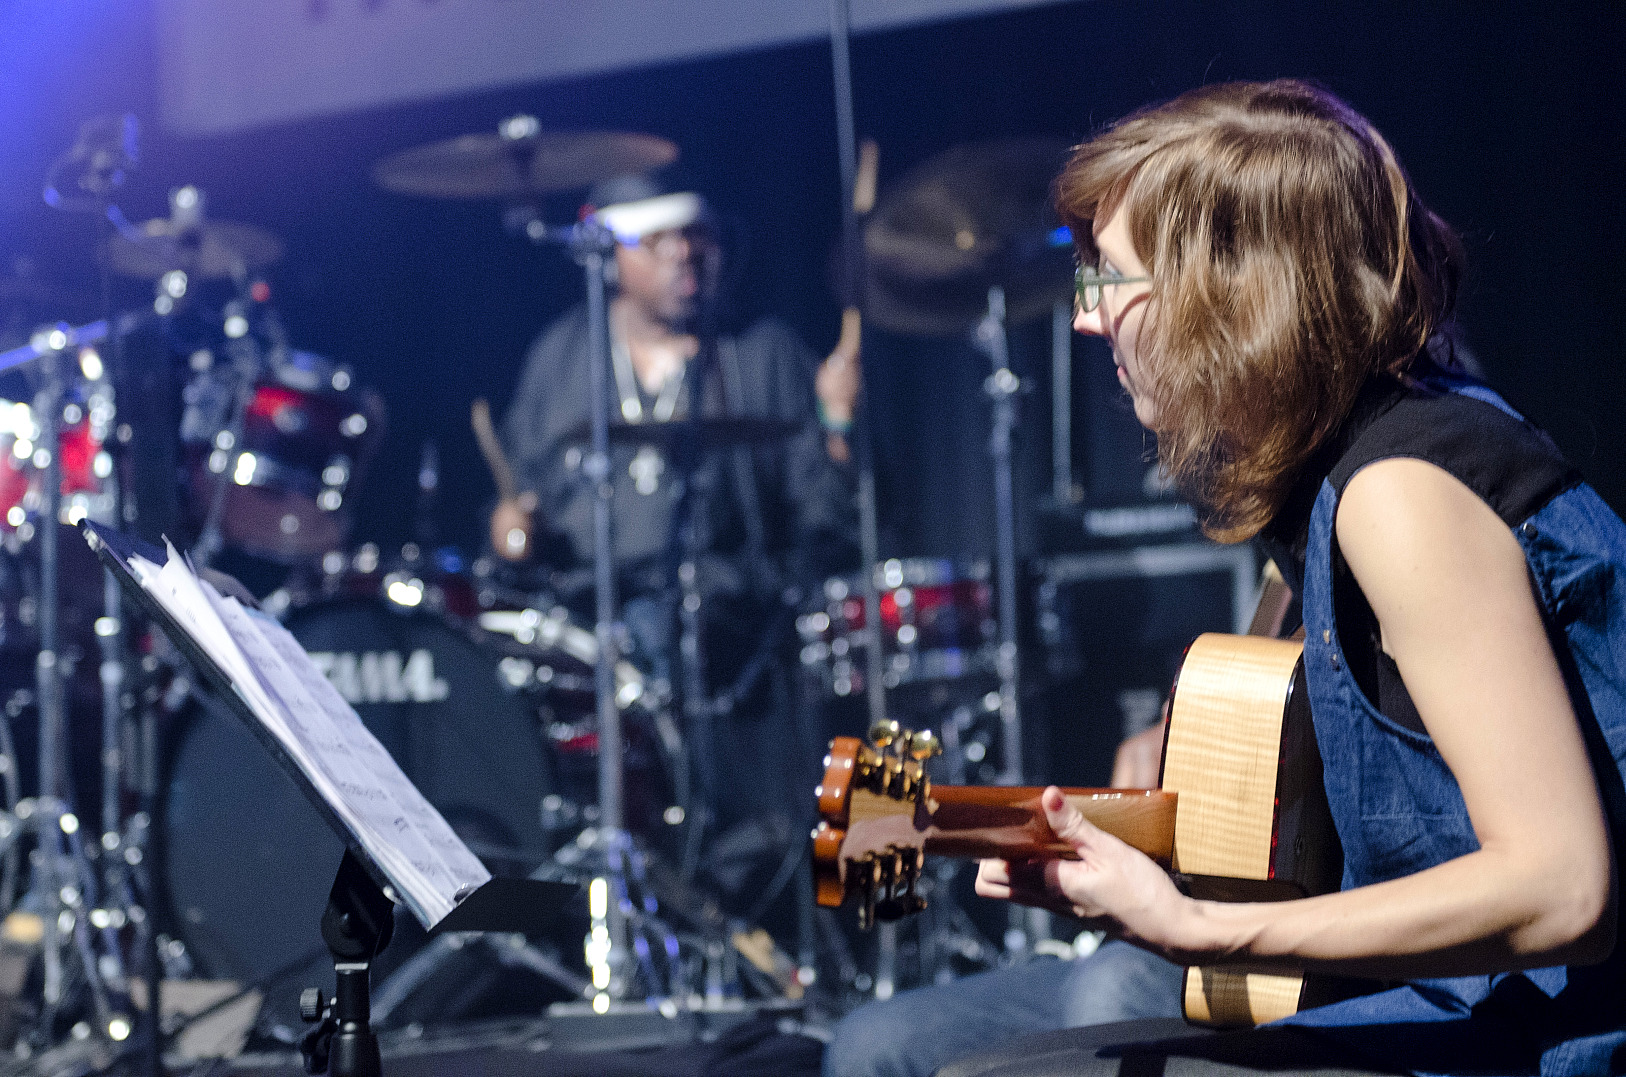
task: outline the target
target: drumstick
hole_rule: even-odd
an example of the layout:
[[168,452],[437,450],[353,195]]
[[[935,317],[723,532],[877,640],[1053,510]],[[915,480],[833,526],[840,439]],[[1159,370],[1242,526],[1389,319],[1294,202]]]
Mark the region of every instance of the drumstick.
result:
[[492,474],[500,499],[508,501],[516,499],[519,493],[511,466],[501,446],[494,429],[487,400],[478,397],[473,403],[471,409],[471,424],[478,444]]
[[[878,144],[873,140],[866,140],[860,145],[853,191],[853,211],[859,218],[866,217],[873,208],[876,198],[878,171]],[[861,314],[857,305],[844,309],[840,336],[833,352],[852,354],[858,352],[861,335]],[[857,296],[862,284],[858,281],[849,281],[852,296]]]

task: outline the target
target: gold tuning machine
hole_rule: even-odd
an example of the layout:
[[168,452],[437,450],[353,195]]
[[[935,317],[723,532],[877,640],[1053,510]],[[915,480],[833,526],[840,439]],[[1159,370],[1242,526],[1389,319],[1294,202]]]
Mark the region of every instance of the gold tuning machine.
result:
[[868,734],[870,742],[876,747],[884,751],[901,738],[907,738],[911,735],[908,730],[903,730],[899,722],[894,719],[881,719],[872,724]]
[[931,758],[941,754],[942,748],[940,740],[929,730],[922,730],[911,734],[908,743],[908,754],[916,761],[923,764]]
[[917,891],[922,865],[921,851],[917,848],[889,846],[885,851],[868,853],[860,859],[848,862],[847,891],[858,898],[858,928],[864,931],[870,930],[877,921],[887,922],[896,921],[926,908],[926,901]]
[[903,728],[896,720],[886,719],[874,724],[870,730],[870,744],[865,751],[858,777],[859,784],[879,794],[902,800],[923,800],[929,791],[929,781],[925,769],[925,762],[942,751],[938,738],[928,730],[918,732]]

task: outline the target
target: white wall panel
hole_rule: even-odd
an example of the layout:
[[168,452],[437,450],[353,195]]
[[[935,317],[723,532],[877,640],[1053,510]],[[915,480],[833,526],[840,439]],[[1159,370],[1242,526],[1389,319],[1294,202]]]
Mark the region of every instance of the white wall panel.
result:
[[[165,127],[182,134],[206,134],[385,104],[772,46],[824,37],[830,28],[828,0],[157,0],[162,116]],[[1056,0],[850,0],[853,29],[858,33],[999,10],[1039,6]]]

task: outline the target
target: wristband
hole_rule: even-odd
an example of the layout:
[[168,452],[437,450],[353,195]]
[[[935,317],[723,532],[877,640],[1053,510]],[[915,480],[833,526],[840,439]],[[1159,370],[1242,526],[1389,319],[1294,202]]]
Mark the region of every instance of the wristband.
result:
[[829,434],[840,436],[844,436],[849,433],[853,425],[853,421],[850,417],[844,420],[836,420],[829,415],[822,399],[816,399],[816,408],[819,424]]

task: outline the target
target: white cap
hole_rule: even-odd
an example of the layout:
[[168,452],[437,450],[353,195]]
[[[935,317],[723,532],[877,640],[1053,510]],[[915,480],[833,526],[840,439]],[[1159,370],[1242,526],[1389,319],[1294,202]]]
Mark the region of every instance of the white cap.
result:
[[613,233],[619,242],[630,245],[636,243],[644,237],[658,232],[687,227],[699,219],[705,211],[704,201],[698,194],[691,192],[676,192],[610,205],[598,209],[593,216]]

